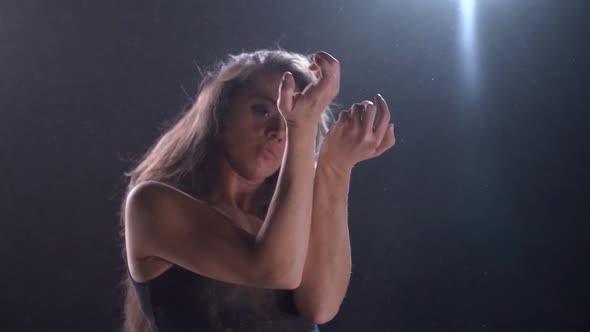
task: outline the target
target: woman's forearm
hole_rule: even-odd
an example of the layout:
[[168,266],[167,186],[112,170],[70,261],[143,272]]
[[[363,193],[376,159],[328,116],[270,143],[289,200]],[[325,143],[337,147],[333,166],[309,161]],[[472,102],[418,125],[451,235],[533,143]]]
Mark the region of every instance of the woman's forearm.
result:
[[294,291],[294,300],[301,315],[317,323],[322,324],[332,319],[338,311],[343,300],[350,281],[351,271],[351,254],[347,215],[347,207],[351,170],[331,167],[320,158],[315,177],[311,232],[308,256],[305,266],[300,287]]
[[314,173],[314,162],[315,140],[317,129],[304,128],[287,129],[287,139],[285,152],[275,192],[272,199],[263,225],[257,236],[257,248],[265,265],[270,266],[269,273],[273,273],[275,278],[286,281],[293,288],[299,286],[307,254],[311,221]]

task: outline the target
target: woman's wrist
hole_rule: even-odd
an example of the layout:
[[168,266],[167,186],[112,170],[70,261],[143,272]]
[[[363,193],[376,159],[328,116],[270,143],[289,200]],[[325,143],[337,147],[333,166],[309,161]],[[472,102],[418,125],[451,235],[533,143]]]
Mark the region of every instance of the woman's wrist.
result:
[[319,170],[326,170],[339,176],[349,177],[351,174],[353,166],[355,166],[344,162],[337,162],[325,156],[320,153],[318,157],[317,168]]
[[311,140],[315,142],[318,130],[317,125],[292,125],[287,127],[286,131],[287,139],[290,140],[295,140],[300,141]]

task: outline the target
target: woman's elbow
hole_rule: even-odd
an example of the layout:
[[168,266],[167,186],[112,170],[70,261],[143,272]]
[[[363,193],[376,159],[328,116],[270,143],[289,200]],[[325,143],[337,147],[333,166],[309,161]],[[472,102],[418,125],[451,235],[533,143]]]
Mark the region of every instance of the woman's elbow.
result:
[[290,272],[286,273],[282,273],[282,274],[280,278],[278,278],[283,289],[292,290],[299,288],[302,282],[302,276],[300,273],[294,272]]
[[306,320],[318,325],[320,325],[325,324],[329,322],[336,316],[337,312],[321,311],[316,311],[318,312],[304,314],[306,313],[301,313],[301,317]]
[[280,263],[281,264],[269,264],[266,262],[264,262],[261,271],[264,271],[260,277],[263,280],[267,280],[268,285],[273,285],[272,288],[275,288],[289,290],[293,290],[299,288],[302,282],[302,273],[297,272],[290,266]]

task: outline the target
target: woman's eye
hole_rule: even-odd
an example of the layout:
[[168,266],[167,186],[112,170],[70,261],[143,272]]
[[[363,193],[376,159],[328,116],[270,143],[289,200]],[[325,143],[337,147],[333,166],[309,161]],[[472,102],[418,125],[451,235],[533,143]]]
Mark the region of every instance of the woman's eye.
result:
[[267,118],[270,116],[270,112],[267,109],[267,108],[261,105],[255,105],[251,108],[253,108],[254,112],[261,116],[265,118]]

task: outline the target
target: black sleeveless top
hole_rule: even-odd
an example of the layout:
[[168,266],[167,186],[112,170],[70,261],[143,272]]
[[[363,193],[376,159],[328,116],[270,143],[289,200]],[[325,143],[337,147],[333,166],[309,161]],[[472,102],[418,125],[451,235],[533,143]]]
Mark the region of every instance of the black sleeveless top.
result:
[[151,332],[159,332],[178,331],[187,332],[191,331],[214,332],[306,332],[319,331],[317,325],[299,317],[293,299],[293,291],[287,290],[256,288],[224,282],[208,278],[174,264],[171,268],[155,278],[144,282],[136,282],[127,271],[134,286],[141,310],[149,323]]

